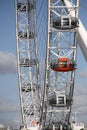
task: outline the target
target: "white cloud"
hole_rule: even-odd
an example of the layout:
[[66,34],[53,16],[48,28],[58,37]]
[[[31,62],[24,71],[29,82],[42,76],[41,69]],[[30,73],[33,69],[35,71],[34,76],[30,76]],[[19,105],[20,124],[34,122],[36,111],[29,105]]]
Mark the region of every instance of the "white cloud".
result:
[[5,52],[0,52],[0,74],[4,74],[15,73],[17,72],[17,64],[15,55],[13,53]]
[[4,98],[3,101],[1,96],[0,98],[0,113],[5,112],[20,112],[20,108],[19,104],[18,104],[7,98],[3,97]]
[[[72,109],[73,107],[73,112],[76,112],[80,114],[80,115],[85,114],[87,115],[87,99],[86,101],[87,97],[87,91],[86,90],[87,86],[85,85],[81,86],[77,86],[79,87],[75,86],[75,88],[74,92],[75,90],[74,95],[74,99],[73,106]],[[80,116],[80,118],[81,118],[81,117]]]
[[87,113],[87,103],[86,98],[87,100],[87,95],[82,95],[80,96],[75,96],[74,98],[74,102],[73,107],[74,111],[80,112],[83,113]]
[[83,70],[79,72],[79,76],[85,78],[87,78],[87,68],[83,69]]
[[18,118],[21,124],[21,115],[20,102],[19,104],[17,100],[17,103],[14,99],[4,96],[5,95],[0,95],[0,122],[3,122],[6,128],[9,126],[7,125],[14,126],[12,127],[17,128],[18,122],[17,120]]
[[17,105],[10,103],[3,103],[1,107],[0,105],[0,110],[1,114],[3,112],[19,112],[19,107]]

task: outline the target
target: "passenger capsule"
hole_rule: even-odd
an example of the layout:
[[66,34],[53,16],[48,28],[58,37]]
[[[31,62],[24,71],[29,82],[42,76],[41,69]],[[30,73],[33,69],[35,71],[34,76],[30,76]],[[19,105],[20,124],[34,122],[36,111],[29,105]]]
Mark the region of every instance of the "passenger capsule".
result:
[[69,130],[69,128],[67,124],[64,122],[60,121],[58,122],[52,122],[51,124],[47,124],[44,129],[45,130],[55,130],[53,129],[57,130],[61,130],[61,126],[62,126],[62,130]]
[[58,17],[57,19],[53,20],[53,27],[60,30],[64,30],[71,29],[75,28],[79,26],[79,22],[78,18],[72,17]]
[[66,58],[62,58],[56,59],[51,61],[50,66],[52,70],[62,72],[72,71],[76,69],[76,65],[75,61],[71,60],[70,59],[65,57]]
[[22,58],[24,59],[20,59],[20,63],[21,67],[30,67],[34,65],[36,65],[37,61],[38,60],[34,59]]
[[27,6],[25,3],[18,3],[17,5],[17,9],[21,11],[31,11],[29,10],[33,9],[33,5],[32,4],[28,2]]
[[28,32],[21,32],[23,31],[19,32],[18,33],[19,38],[24,38],[22,39],[30,38],[28,39],[33,38],[34,38],[34,33],[32,32],[26,33]]
[[57,93],[59,92],[54,92],[51,96],[50,94],[49,101],[49,105],[56,107],[64,107],[68,106],[72,104],[72,98],[68,95],[65,94],[65,92]]

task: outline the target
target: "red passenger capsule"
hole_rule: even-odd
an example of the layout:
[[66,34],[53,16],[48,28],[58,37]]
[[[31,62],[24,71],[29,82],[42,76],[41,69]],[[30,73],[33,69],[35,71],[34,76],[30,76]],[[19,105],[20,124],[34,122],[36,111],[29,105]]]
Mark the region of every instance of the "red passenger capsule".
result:
[[63,72],[72,71],[76,69],[76,65],[75,61],[69,59],[69,58],[63,57],[65,58],[60,58],[57,60],[52,60],[50,65],[52,70],[57,71]]

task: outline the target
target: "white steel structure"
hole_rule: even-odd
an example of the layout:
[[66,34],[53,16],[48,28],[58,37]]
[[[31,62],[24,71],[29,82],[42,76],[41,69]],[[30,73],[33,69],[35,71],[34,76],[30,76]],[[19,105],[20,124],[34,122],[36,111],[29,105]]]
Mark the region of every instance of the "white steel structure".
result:
[[37,46],[36,29],[36,1],[34,0],[15,0],[16,10],[16,31],[17,45],[17,49],[18,67],[19,85],[20,96],[21,104],[22,120],[25,127],[29,129],[37,129],[40,115],[40,102],[41,104],[40,97],[40,88],[39,73],[39,69],[37,55]]
[[[82,20],[79,20],[79,24],[78,35],[78,42],[81,49],[81,51],[82,51],[86,61],[87,61],[87,34],[86,36],[87,32],[87,31],[81,21]],[[72,3],[71,2],[67,0],[63,0],[64,4],[68,7],[68,6],[72,8]],[[72,17],[75,16],[75,12],[73,11],[74,10],[70,11],[70,9],[67,9],[68,12],[71,12],[70,16],[71,14]],[[79,2],[79,1],[78,0],[78,2]]]
[[[48,4],[48,31],[47,35],[48,37],[46,47],[46,57],[45,76],[43,97],[43,102],[41,102],[40,87],[39,68],[39,64],[37,56],[37,48],[36,25],[36,0],[15,0],[16,10],[16,29],[17,51],[17,56],[19,84],[20,99],[21,105],[22,121],[26,129],[35,130],[42,128],[43,129],[63,129],[68,129],[69,127],[70,119],[70,115],[72,107],[73,101],[73,96],[75,79],[76,59],[77,47],[77,43],[79,43],[85,58],[87,61],[87,38],[85,34],[87,33],[84,27],[78,17],[79,0],[47,0]],[[40,123],[42,127],[38,127]],[[41,109],[41,105],[42,103],[42,107]],[[63,66],[61,67],[58,66]]]
[[[79,0],[70,0],[72,7],[70,6],[66,6],[63,0],[48,0],[48,38],[47,45],[46,60],[46,64],[45,83],[44,89],[43,104],[43,109],[42,113],[41,120],[43,127],[49,128],[52,129],[58,128],[60,126],[63,127],[63,124],[67,124],[69,125],[70,114],[73,101],[73,97],[75,74],[75,70],[69,71],[61,71],[61,72],[57,70],[57,71],[54,70],[50,67],[53,65],[55,66],[58,61],[58,59],[63,58],[67,58],[72,60],[72,62],[76,63],[76,58],[77,44],[78,26],[79,26],[78,15]],[[74,12],[75,16],[72,17],[70,11],[66,11],[69,9]]]

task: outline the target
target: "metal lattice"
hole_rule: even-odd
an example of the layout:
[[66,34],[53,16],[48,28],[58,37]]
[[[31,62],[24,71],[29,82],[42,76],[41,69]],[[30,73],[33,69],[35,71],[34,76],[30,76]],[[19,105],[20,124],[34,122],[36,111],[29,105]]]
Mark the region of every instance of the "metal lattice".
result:
[[[48,37],[47,46],[46,65],[45,85],[44,89],[43,108],[42,119],[43,127],[44,125],[52,128],[57,127],[58,129],[58,122],[60,126],[62,122],[63,123],[69,124],[70,114],[73,101],[74,82],[75,80],[75,70],[64,71],[63,68],[66,68],[66,64],[63,59],[63,61],[62,63],[63,67],[61,71],[54,69],[58,67],[58,60],[63,58],[64,59],[72,60],[70,61],[73,62],[69,64],[74,65],[76,65],[76,61],[77,41],[77,32],[79,23],[78,18],[78,2],[74,0],[70,1],[72,5],[72,7],[66,7],[63,0],[48,0]],[[73,11],[75,15],[73,18],[71,15],[72,10]],[[69,11],[66,10],[70,9],[69,10]]]
[[21,103],[22,119],[24,125],[28,128],[38,124],[40,116],[40,102],[41,104],[40,97],[40,87],[39,74],[39,70],[37,54],[37,46],[36,29],[36,1],[34,0],[16,0],[15,5],[16,3],[16,30],[17,48],[18,68],[19,83],[20,99]]

